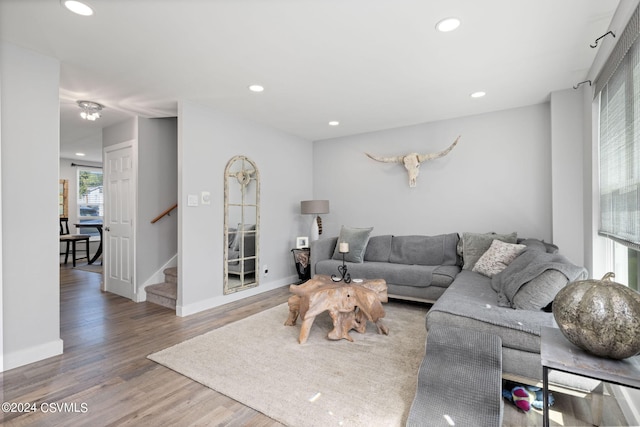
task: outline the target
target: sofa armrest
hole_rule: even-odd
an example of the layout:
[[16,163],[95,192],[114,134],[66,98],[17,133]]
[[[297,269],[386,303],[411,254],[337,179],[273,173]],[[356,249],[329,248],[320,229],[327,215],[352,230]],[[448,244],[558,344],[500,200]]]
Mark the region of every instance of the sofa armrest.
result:
[[330,259],[332,258],[338,238],[337,236],[335,237],[327,238],[314,241],[310,242],[310,265],[311,269],[310,272],[312,278],[315,274],[315,266],[317,262],[323,260]]

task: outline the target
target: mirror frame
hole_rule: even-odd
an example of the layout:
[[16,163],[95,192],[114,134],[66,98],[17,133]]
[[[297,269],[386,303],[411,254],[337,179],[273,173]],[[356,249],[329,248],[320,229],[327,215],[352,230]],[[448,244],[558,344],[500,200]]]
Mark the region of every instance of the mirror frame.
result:
[[[255,163],[247,157],[242,155],[238,155],[230,159],[225,167],[224,176],[224,236],[223,240],[224,250],[223,272],[224,290],[224,295],[255,287],[259,285],[260,272],[259,254],[260,218],[260,180],[259,171]],[[255,262],[254,280],[249,283],[245,283],[243,274],[240,275],[240,286],[229,287],[229,229],[230,221],[229,217],[230,193],[230,184],[240,185],[241,199],[239,205],[234,205],[241,207],[241,218],[244,218],[244,211],[246,206],[251,209],[255,208],[255,256],[250,256],[249,259],[253,258]],[[255,182],[255,204],[245,203],[247,194],[247,188],[250,186],[251,182]],[[242,169],[239,171],[232,171],[232,168],[237,162],[241,162]],[[243,252],[239,258],[241,262],[245,259]],[[244,234],[244,230],[238,230],[237,232]],[[244,245],[240,246],[244,249]]]

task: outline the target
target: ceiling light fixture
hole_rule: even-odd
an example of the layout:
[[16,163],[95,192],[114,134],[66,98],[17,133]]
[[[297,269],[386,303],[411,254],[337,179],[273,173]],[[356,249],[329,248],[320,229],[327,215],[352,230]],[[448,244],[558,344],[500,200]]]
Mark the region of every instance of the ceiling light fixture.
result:
[[264,87],[260,85],[254,84],[252,86],[251,84],[248,88],[250,91],[258,93],[264,91]]
[[96,119],[101,117],[100,111],[105,107],[100,104],[90,101],[83,100],[79,100],[77,103],[79,107],[80,107],[82,111],[80,115],[83,119],[91,121],[95,121]]
[[75,153],[76,156],[80,156],[81,157],[85,156],[85,153],[79,152]]
[[441,32],[448,32],[452,31],[456,29],[460,26],[461,22],[459,18],[449,17],[451,18],[446,18],[439,21],[436,25],[436,29]]
[[329,125],[332,126],[337,126],[341,123],[338,121],[334,121],[336,120],[328,122]]
[[71,0],[62,0],[61,2],[64,7],[70,11],[79,15],[86,16],[90,16],[94,13],[92,8],[83,2]]
[[471,94],[470,97],[475,98],[481,98],[485,96],[486,94],[486,92],[482,91],[478,91]]

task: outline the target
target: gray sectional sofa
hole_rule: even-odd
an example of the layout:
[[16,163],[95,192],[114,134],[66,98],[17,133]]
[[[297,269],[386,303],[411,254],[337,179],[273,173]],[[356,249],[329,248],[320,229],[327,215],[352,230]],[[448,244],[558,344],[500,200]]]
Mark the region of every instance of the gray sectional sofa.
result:
[[[573,264],[557,252],[556,246],[534,239],[517,239],[516,234],[500,235],[489,233],[452,233],[438,236],[376,236],[368,238],[362,249],[356,242],[356,251],[363,249],[363,257],[345,261],[352,278],[382,278],[387,281],[389,297],[433,303],[426,317],[426,330],[437,325],[456,327],[498,335],[502,339],[503,377],[525,383],[535,384],[543,380],[540,353],[540,331],[542,326],[554,326],[555,322],[548,306],[559,289],[571,281],[586,277],[586,270]],[[337,274],[337,267],[342,264],[342,255],[336,251],[338,236],[311,242],[311,274]],[[494,239],[519,252],[496,272],[491,273],[475,271],[480,265],[487,266],[486,258],[495,261],[488,253],[493,251]],[[592,390],[599,383],[551,371],[550,383],[578,390]],[[342,231],[340,241],[344,239]]]
[[[367,243],[362,262],[346,262],[350,275],[355,278],[381,278],[386,280],[389,297],[430,302],[436,301],[452,283],[461,269],[456,250],[458,242],[458,235],[454,233],[437,236],[395,236],[387,235],[370,237]],[[337,273],[338,266],[342,264],[341,255],[334,255],[338,236],[311,242],[311,276],[318,274],[332,275]]]

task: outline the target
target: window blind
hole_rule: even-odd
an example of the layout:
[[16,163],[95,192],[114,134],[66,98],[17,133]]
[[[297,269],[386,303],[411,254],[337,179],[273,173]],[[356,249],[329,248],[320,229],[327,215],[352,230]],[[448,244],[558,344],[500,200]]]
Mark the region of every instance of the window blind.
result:
[[600,101],[599,169],[600,211],[599,233],[635,249],[640,249],[640,46],[637,41],[639,30],[638,8],[631,19],[596,83],[596,90],[599,89]]

